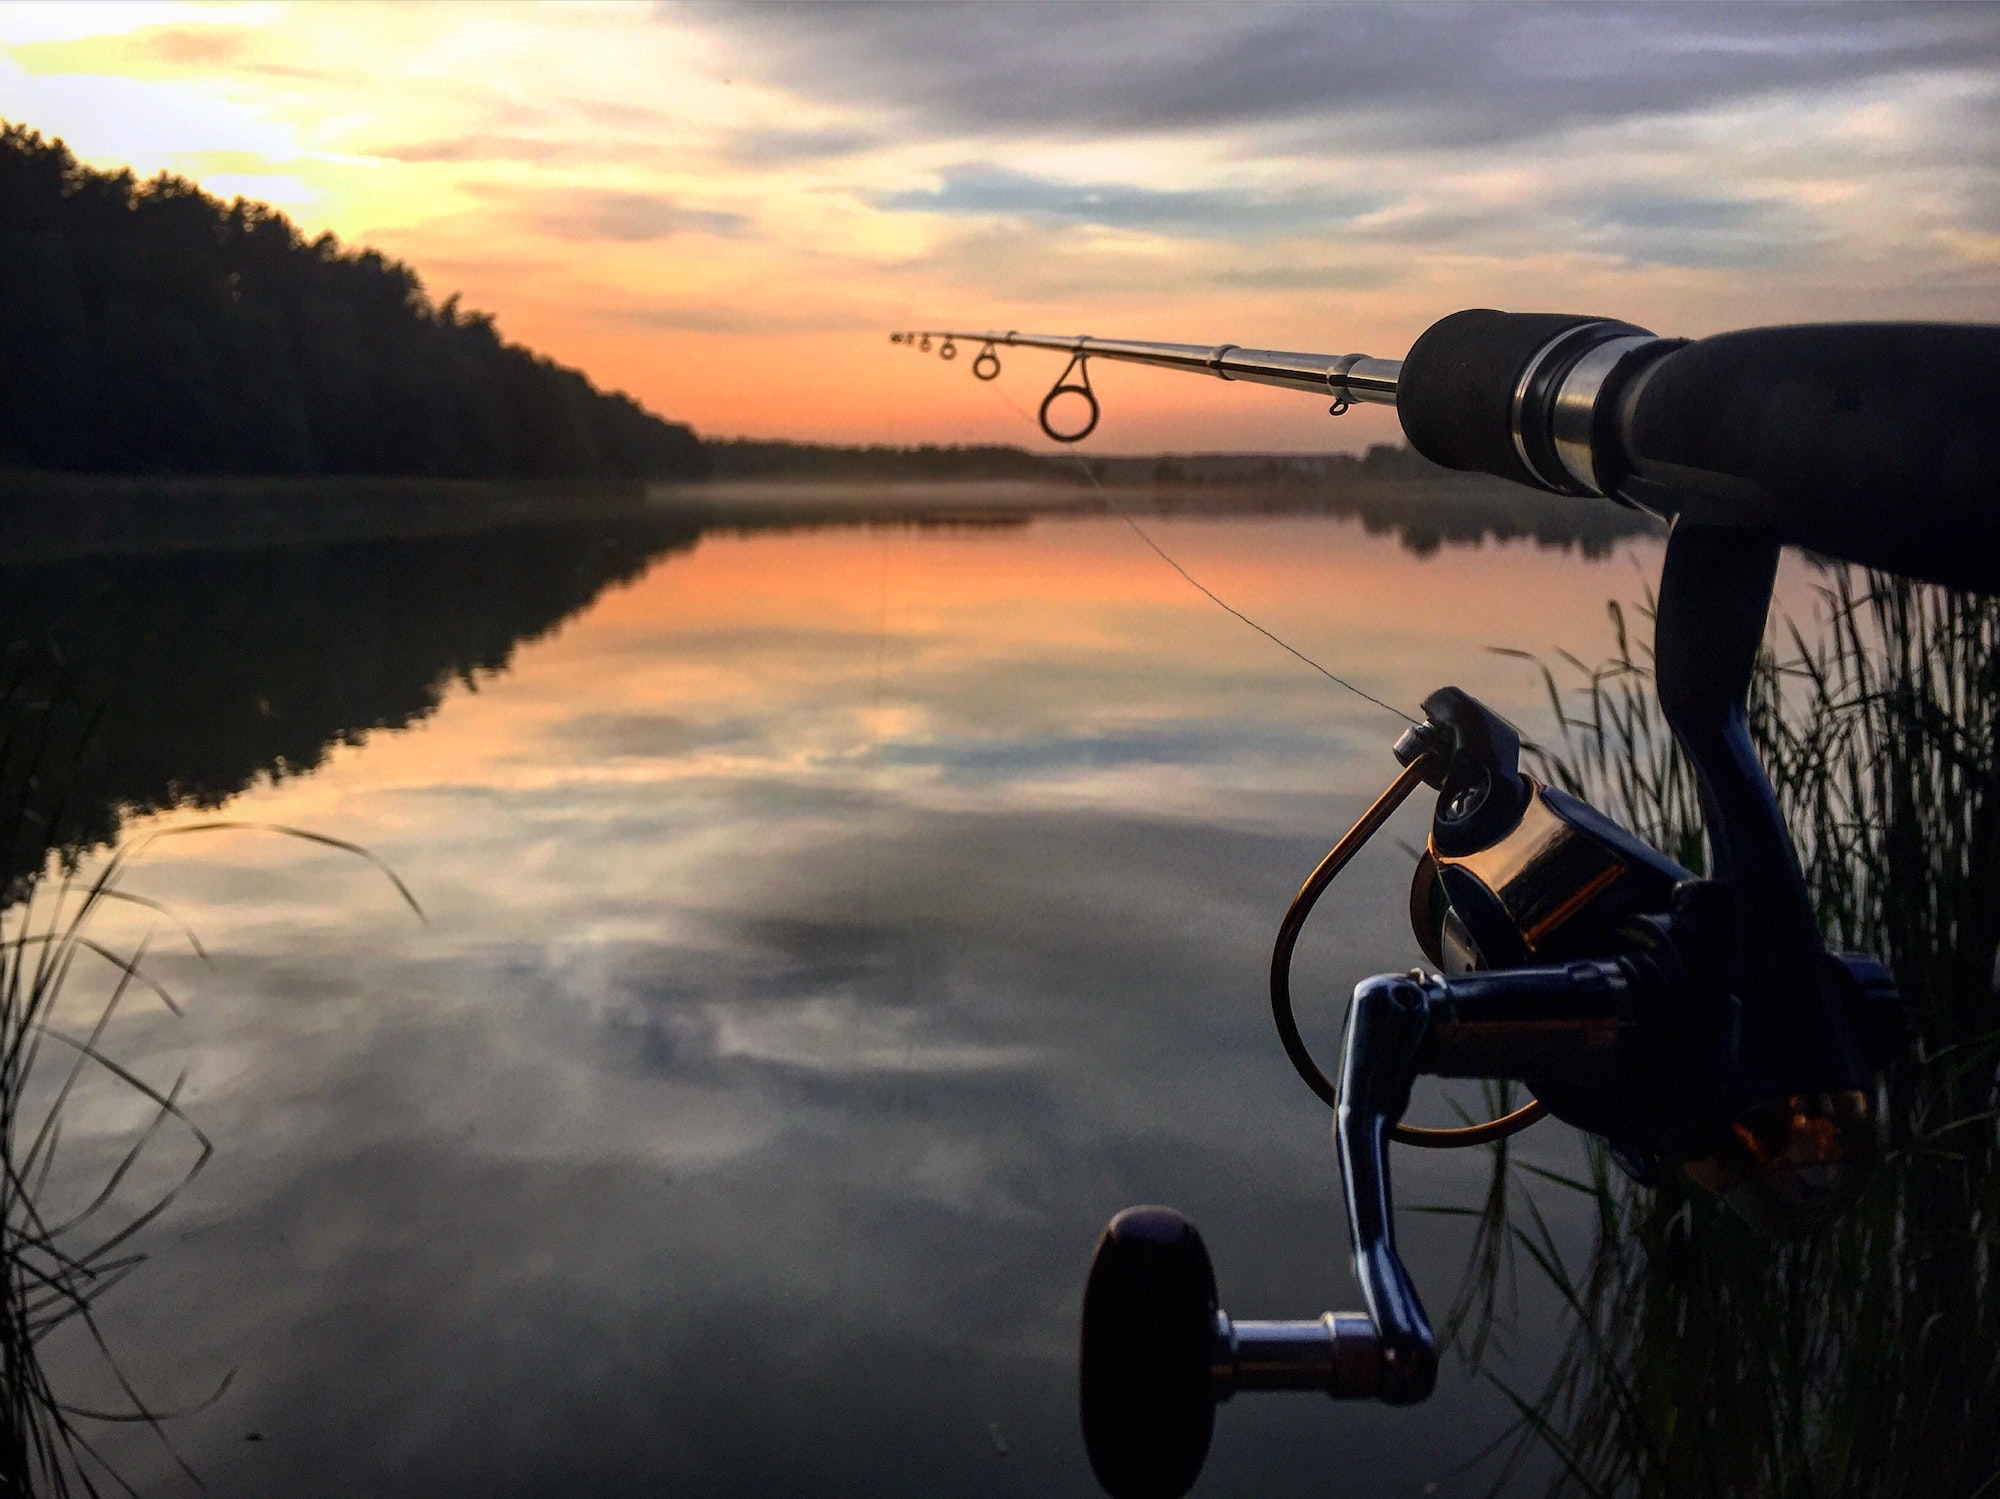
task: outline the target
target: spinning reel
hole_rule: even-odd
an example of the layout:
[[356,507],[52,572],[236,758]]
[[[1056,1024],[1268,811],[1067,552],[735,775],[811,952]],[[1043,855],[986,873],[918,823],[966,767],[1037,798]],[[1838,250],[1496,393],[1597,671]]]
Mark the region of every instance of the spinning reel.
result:
[[[1750,740],[1744,709],[1781,545],[1954,586],[2000,593],[2000,517],[1991,477],[2000,467],[2000,326],[1858,323],[1739,330],[1689,342],[1602,317],[1467,309],[1432,323],[1402,359],[997,331],[891,335],[926,350],[931,336],[981,341],[980,378],[998,374],[997,345],[1069,355],[1051,401],[1090,357],[1331,396],[1334,416],[1358,403],[1392,406],[1411,448],[1433,462],[1579,500],[1615,500],[1671,522],[1656,616],[1655,683],[1667,721],[1697,777],[1711,856],[1711,876],[1699,880],[1579,800],[1522,773],[1516,731],[1463,692],[1445,688],[1394,749],[1402,773],[1306,883],[1281,926],[1272,966],[1273,1017],[1294,1067],[1333,1111],[1352,1253],[1366,1310],[1297,1322],[1243,1322],[1223,1314],[1200,1235],[1169,1208],[1133,1208],[1115,1218],[1100,1241],[1083,1302],[1082,1413],[1091,1464],[1113,1499],[1178,1499],[1198,1476],[1218,1403],[1240,1390],[1305,1389],[1407,1405],[1427,1398],[1437,1377],[1435,1336],[1395,1247],[1388,1144],[1463,1145],[1501,1137],[1548,1114],[1601,1137],[1618,1166],[1641,1183],[1678,1170],[1771,1231],[1810,1231],[1852,1199],[1872,1166],[1876,1077],[1903,1046],[1901,1008],[1889,973],[1871,957],[1826,953],[1793,846]],[[1376,828],[1422,783],[1439,795],[1412,891],[1412,926],[1437,972],[1375,976],[1356,986],[1336,1081],[1323,1075],[1292,1019],[1291,949],[1315,901]],[[1422,1131],[1400,1122],[1418,1075],[1516,1081],[1534,1095],[1526,1109],[1466,1131]]]
[[[1114,1217],[1099,1243],[1084,1296],[1080,1391],[1086,1447],[1098,1479],[1114,1499],[1176,1499],[1194,1483],[1209,1446],[1216,1404],[1243,1390],[1310,1390],[1404,1406],[1426,1399],[1437,1377],[1437,1340],[1395,1246],[1389,1144],[1470,1145],[1511,1133],[1548,1114],[1603,1138],[1619,1168],[1643,1184],[1677,1169],[1772,1232],[1807,1232],[1852,1200],[1873,1164],[1875,1076],[1903,1045],[1900,1005],[1889,973],[1873,958],[1824,951],[1791,841],[1748,735],[1744,706],[1779,555],[1775,539],[1681,521],[1671,533],[1657,610],[1656,683],[1670,726],[1698,776],[1714,875],[1701,880],[1580,800],[1523,773],[1517,731],[1462,690],[1441,689],[1393,749],[1402,773],[1306,882],[1281,928],[1271,970],[1274,1014],[1284,1047],[1307,1084],[1332,1107],[1352,1255],[1365,1309],[1300,1321],[1239,1321],[1220,1309],[1212,1266],[1195,1227],[1168,1207],[1134,1207]],[[1419,859],[1409,904],[1416,939],[1438,972],[1376,975],[1354,989],[1335,1082],[1321,1072],[1293,1022],[1289,974],[1293,946],[1315,901],[1370,836],[1420,784],[1438,792],[1427,848]],[[1400,1123],[1417,1077],[1519,1082],[1536,1101],[1504,1118],[1465,1130],[1418,1131]]]

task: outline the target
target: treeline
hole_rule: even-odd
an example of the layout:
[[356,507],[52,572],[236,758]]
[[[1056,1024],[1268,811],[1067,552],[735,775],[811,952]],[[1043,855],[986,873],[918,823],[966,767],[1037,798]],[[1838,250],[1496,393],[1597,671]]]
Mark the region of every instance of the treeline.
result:
[[[1098,458],[1087,459],[1090,471],[1101,483],[1204,484],[1278,486],[1342,486],[1356,483],[1461,482],[1468,476],[1439,466],[1406,446],[1375,443],[1364,453],[1291,454],[1227,453]],[[1073,469],[1075,460],[1050,460],[1065,462]]]
[[1029,480],[1070,484],[1090,482],[1146,484],[1310,485],[1329,482],[1453,480],[1463,478],[1403,446],[1377,443],[1364,454],[1209,454],[1083,458],[1069,454],[1037,454],[1018,447],[998,445],[842,446],[754,439],[709,440],[707,446],[717,478],[859,481]]
[[370,250],[345,250],[330,233],[308,241],[282,212],[241,199],[228,204],[169,174],[147,180],[81,166],[65,146],[17,124],[0,127],[0,466],[100,473],[425,476],[496,479],[693,477],[707,471],[706,453],[694,433],[497,334],[490,316],[431,300],[413,269]]
[[1065,469],[1021,448],[996,445],[964,446],[948,445],[843,447],[781,440],[711,439],[706,444],[715,477],[831,481],[946,481],[1013,479],[1044,480],[1051,478],[1081,480],[1072,463]]

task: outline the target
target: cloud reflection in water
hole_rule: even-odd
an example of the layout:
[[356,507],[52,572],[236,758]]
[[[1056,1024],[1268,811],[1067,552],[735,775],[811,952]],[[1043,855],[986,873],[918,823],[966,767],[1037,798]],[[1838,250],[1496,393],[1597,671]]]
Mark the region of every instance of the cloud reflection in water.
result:
[[[243,795],[232,811],[353,837],[393,863],[426,903],[427,927],[400,918],[364,869],[276,844],[192,842],[149,864],[139,885],[191,919],[217,954],[214,971],[163,959],[193,1013],[135,1023],[123,1044],[150,1069],[191,1061],[196,1117],[221,1145],[215,1166],[164,1224],[143,1289],[110,1305],[132,1372],[163,1400],[239,1369],[228,1399],[171,1431],[216,1494],[1088,1493],[1073,1409],[1073,1338],[1084,1264],[1103,1220],[1130,1201],[1171,1200],[1204,1226],[1232,1309],[1281,1316],[1352,1304],[1325,1113],[1295,1081],[1271,1035],[1261,987],[1271,928],[1297,880],[1386,776],[1394,721],[1339,694],[1190,593],[1115,522],[1066,521],[995,534],[863,529],[704,540],[597,603],[411,729],[335,749],[316,773]],[[1480,644],[1589,646],[1631,571],[1517,546],[1411,556],[1339,522],[1157,522],[1197,575],[1290,638],[1405,703],[1452,679],[1524,714],[1540,689]],[[1470,1456],[1506,1419],[1495,1393],[1448,1377],[1431,1406],[1411,1413],[1277,1397],[1225,1409],[1203,1494],[1406,1493]],[[1363,972],[1413,961],[1402,914],[1409,858],[1382,838],[1342,886],[1305,952],[1317,1044],[1333,1045],[1339,994]],[[1457,1283],[1462,1234],[1406,1216],[1408,1258],[1437,1310]],[[1465,1200],[1482,1161],[1397,1158],[1404,1201]],[[152,1447],[121,1443],[135,1478],[164,1474]],[[1567,1162],[1569,1142],[1546,1131],[1528,1149]]]

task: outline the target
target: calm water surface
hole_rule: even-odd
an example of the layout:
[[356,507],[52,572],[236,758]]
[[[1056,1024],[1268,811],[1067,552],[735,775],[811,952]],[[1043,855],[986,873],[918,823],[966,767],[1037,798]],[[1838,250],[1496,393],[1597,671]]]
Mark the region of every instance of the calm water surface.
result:
[[[1280,1317],[1355,1306],[1325,1111],[1291,1074],[1272,1033],[1262,985],[1273,926],[1300,878],[1391,773],[1396,720],[1332,686],[1201,599],[1115,520],[1048,520],[1004,528],[861,528],[676,538],[599,576],[556,549],[577,596],[540,594],[472,645],[442,649],[385,602],[339,618],[311,693],[265,624],[308,585],[274,565],[232,631],[201,648],[227,664],[202,704],[159,702],[145,742],[203,746],[228,815],[352,838],[395,867],[425,908],[420,922],[360,860],[252,831],[164,841],[130,881],[192,924],[211,953],[205,966],[161,928],[148,964],[185,1001],[185,1018],[136,1009],[113,1030],[116,1055],[163,1083],[185,1068],[189,1109],[217,1154],[149,1235],[152,1260],[102,1305],[129,1377],[163,1407],[224,1395],[166,1430],[212,1494],[1091,1494],[1074,1411],[1074,1334],[1088,1253],[1105,1219],[1130,1202],[1171,1201],[1204,1228],[1231,1312]],[[1657,570],[1658,546],[1640,541],[1601,561],[1514,544],[1414,555],[1343,521],[1181,519],[1148,525],[1208,585],[1367,688],[1408,707],[1448,681],[1545,730],[1539,678],[1486,645],[1602,652],[1606,597],[1632,597]],[[1223,1407],[1202,1495],[1481,1493],[1493,1470],[1451,1475],[1507,1424],[1504,1397],[1449,1367],[1431,1404],[1408,1412],[1268,1395]],[[1403,901],[1426,810],[1414,802],[1336,889],[1302,957],[1310,1029],[1331,1050],[1344,991],[1364,973],[1415,962]],[[1404,1214],[1405,1249],[1436,1317],[1458,1284],[1468,1234],[1456,1219]],[[1400,1153],[1404,1204],[1474,1201],[1486,1161]],[[1521,1325],[1499,1375],[1528,1388],[1545,1368],[1553,1317],[1524,1278]],[[144,1111],[111,1091],[75,1111],[76,1149],[115,1152]],[[143,1429],[108,1444],[141,1489],[187,1487]],[[79,1397],[108,1400],[102,1365],[73,1343],[50,1354]],[[1525,1138],[1531,1157],[1568,1166],[1573,1139],[1553,1124]],[[383,682],[446,680],[435,712]],[[206,816],[186,808],[127,819],[127,835]],[[315,564],[313,586],[352,602],[367,590]],[[106,936],[136,940],[148,915],[112,912]],[[162,586],[214,599],[191,563]],[[282,739],[310,704],[327,722],[300,728],[311,755]],[[215,748],[279,736],[240,766]],[[492,572],[492,599],[538,571]]]

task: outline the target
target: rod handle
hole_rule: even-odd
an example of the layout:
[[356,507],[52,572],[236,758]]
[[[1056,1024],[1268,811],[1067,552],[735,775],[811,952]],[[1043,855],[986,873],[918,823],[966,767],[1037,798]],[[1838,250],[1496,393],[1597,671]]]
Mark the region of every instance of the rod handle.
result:
[[1402,363],[1396,396],[1399,420],[1411,445],[1427,458],[1448,468],[1488,473],[1534,487],[1557,487],[1546,465],[1533,466],[1518,437],[1517,393],[1571,348],[1598,335],[1642,334],[1631,325],[1600,317],[1550,313],[1510,313],[1487,309],[1471,309],[1449,315],[1425,330]]
[[1412,447],[1436,463],[1575,496],[1611,496],[1666,518],[1767,534],[1831,558],[1985,592],[2000,588],[2000,326],[1910,323],[1823,324],[1745,329],[1692,342],[1661,338],[1616,319],[1472,309],[1450,315],[1424,331],[1402,365],[1397,396],[1399,418]]
[[1722,334],[1677,348],[1637,375],[1615,427],[1620,494],[1644,507],[1710,524],[1767,528],[1789,544],[1871,567],[1992,593],[2000,586],[2000,326],[1860,323],[1762,328]]

